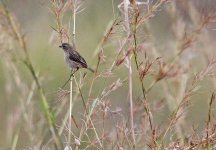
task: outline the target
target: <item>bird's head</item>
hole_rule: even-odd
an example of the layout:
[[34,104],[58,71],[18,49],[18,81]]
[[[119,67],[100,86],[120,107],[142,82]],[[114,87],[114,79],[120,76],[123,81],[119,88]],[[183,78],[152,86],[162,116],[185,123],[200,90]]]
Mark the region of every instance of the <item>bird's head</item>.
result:
[[67,43],[62,43],[62,45],[58,46],[61,48],[65,51],[70,51],[70,49],[72,49],[71,45]]

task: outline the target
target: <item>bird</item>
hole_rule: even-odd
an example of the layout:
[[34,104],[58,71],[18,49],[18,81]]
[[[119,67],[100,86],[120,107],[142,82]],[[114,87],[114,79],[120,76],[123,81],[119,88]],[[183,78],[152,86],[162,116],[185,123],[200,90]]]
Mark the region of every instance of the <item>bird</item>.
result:
[[84,58],[76,51],[75,46],[73,46],[68,43],[62,43],[59,47],[63,49],[64,53],[64,59],[66,63],[69,67],[71,71],[72,75],[81,68],[85,68],[89,70],[94,73],[95,72],[92,68],[88,67],[88,66]]
[[67,83],[68,83],[72,76],[74,76],[75,72],[79,70],[81,68],[85,68],[89,70],[94,73],[95,72],[92,68],[88,67],[88,66],[85,60],[76,50],[75,46],[73,46],[68,43],[62,43],[59,47],[63,49],[64,53],[64,59],[66,63],[69,67],[71,71],[70,77],[69,78],[61,88],[64,88]]

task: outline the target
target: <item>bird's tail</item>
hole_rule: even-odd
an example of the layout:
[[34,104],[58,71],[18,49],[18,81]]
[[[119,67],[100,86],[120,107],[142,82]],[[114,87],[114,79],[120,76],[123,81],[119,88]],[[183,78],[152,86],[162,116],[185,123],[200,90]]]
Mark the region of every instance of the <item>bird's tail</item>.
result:
[[89,67],[86,68],[91,71],[93,74],[95,71],[95,70]]

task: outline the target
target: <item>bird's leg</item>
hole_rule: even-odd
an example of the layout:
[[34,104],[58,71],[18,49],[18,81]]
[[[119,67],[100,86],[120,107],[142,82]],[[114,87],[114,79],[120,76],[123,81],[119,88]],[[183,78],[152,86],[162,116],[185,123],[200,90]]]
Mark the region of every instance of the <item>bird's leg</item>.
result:
[[71,70],[70,78],[72,76],[74,76],[74,75],[78,70],[78,68],[73,69],[75,70]]
[[79,71],[78,70],[78,68],[74,69],[76,70],[71,70],[71,73],[68,80],[67,80],[61,88],[64,88],[69,81],[70,81],[71,77],[74,77],[75,72]]

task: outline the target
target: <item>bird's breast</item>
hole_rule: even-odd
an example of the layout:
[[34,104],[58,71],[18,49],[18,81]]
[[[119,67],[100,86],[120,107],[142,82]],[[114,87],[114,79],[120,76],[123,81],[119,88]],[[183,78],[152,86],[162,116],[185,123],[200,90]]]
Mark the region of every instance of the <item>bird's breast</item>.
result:
[[66,63],[69,63],[70,59],[69,60],[69,55],[65,53],[64,54],[64,59]]

